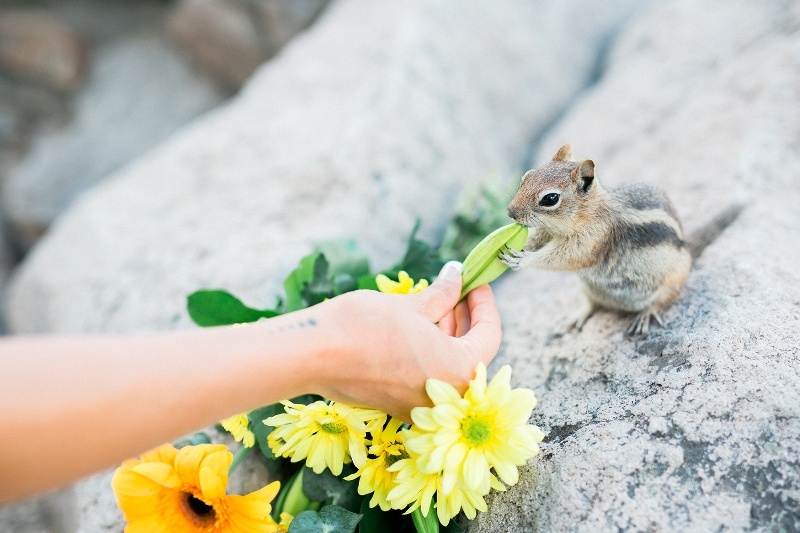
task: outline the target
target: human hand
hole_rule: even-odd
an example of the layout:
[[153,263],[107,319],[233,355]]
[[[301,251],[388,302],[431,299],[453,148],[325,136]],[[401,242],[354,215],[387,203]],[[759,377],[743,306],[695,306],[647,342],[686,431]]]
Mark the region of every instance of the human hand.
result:
[[376,408],[409,422],[412,407],[431,405],[423,387],[427,378],[434,378],[448,382],[461,391],[465,391],[479,361],[488,364],[496,354],[502,337],[500,321],[491,289],[486,285],[473,290],[464,301],[458,303],[461,287],[461,274],[455,266],[446,265],[439,277],[429,288],[415,295],[390,295],[369,291],[359,291],[343,295],[327,302],[338,336],[335,349],[317,362],[315,391],[329,398],[351,404]]

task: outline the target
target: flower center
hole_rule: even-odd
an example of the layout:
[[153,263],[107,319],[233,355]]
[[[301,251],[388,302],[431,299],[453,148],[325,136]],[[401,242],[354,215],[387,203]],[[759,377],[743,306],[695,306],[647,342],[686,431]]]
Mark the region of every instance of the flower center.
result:
[[480,446],[484,444],[491,438],[492,428],[488,421],[482,418],[468,418],[461,426],[461,431],[464,438],[473,446]]
[[398,461],[404,459],[408,459],[409,457],[408,453],[406,452],[404,448],[401,448],[398,454],[385,453],[384,460],[387,466],[391,466]]
[[214,507],[201,500],[189,492],[184,492],[182,500],[183,508],[184,513],[189,520],[198,527],[206,527],[215,524],[217,516]]
[[335,419],[332,422],[318,423],[318,426],[324,431],[331,434],[337,435],[345,432],[347,428],[346,425]]

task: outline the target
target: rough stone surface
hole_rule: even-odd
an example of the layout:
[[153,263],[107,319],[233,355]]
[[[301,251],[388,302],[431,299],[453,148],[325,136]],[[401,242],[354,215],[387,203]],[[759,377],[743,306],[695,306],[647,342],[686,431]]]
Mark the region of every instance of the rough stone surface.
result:
[[85,88],[79,95],[75,104],[75,118],[68,126],[37,138],[27,155],[7,176],[2,188],[2,198],[7,216],[23,247],[31,246],[51,222],[80,192],[137,156],[147,151],[188,121],[220,103],[223,96],[207,82],[192,73],[185,62],[159,39],[153,36],[137,36],[126,38],[102,47],[96,52]]
[[[442,230],[460,193],[494,175],[505,176],[518,169],[532,139],[589,79],[607,33],[623,18],[630,2],[538,5],[512,1],[504,11],[476,4],[474,9],[451,11],[457,3],[403,2],[368,6],[347,1],[331,5],[314,27],[292,43],[253,78],[234,101],[207,116],[81,198],[27,259],[10,291],[10,322],[14,331],[124,331],[165,329],[188,325],[184,296],[200,287],[227,287],[254,305],[271,305],[285,275],[316,240],[356,235],[373,256],[388,263],[400,256],[416,217],[423,219],[428,238]],[[580,41],[566,37],[566,28],[582,33]]]
[[[260,70],[230,104],[208,115],[81,197],[51,228],[12,279],[8,314],[14,332],[137,332],[187,327],[185,295],[201,287],[226,287],[252,305],[271,305],[284,277],[318,239],[356,236],[370,255],[386,266],[400,256],[417,216],[424,221],[424,237],[431,238],[442,231],[462,190],[471,191],[490,175],[505,176],[518,170],[533,140],[591,78],[606,38],[634,7],[634,2],[507,2],[502,10],[480,1],[366,3],[344,0],[330,4],[316,24]],[[112,503],[107,474],[94,477],[60,495],[69,499],[74,524],[55,531],[120,531],[121,518]]]
[[4,300],[6,279],[12,267],[14,258],[6,237],[6,229],[3,222],[2,211],[0,211],[0,335],[5,332],[4,308],[3,304]]
[[307,27],[320,13],[327,4],[329,0],[297,0],[293,2],[283,2],[279,0],[264,0],[256,1],[251,0],[247,3],[252,11],[261,35],[262,48],[269,58],[273,55],[297,33]]
[[329,0],[295,0],[288,2],[277,0],[181,0],[170,19],[169,28],[174,38],[189,54],[198,65],[229,88],[238,89],[260,64],[271,57],[298,32],[308,26]]
[[177,7],[170,18],[169,25],[170,34],[200,68],[204,69],[227,86],[233,89],[238,88],[264,60],[257,32],[249,13],[240,2],[228,2],[217,0],[184,0]]
[[630,318],[604,312],[592,318],[581,333],[554,339],[547,338],[559,315],[567,315],[583,302],[576,278],[573,274],[525,270],[500,282],[497,293],[504,319],[505,344],[497,364],[511,363],[516,382],[535,389],[540,400],[532,420],[549,433],[542,446],[542,455],[528,463],[519,486],[491,498],[491,510],[471,525],[469,532],[593,531],[796,531],[800,529],[800,276],[796,267],[800,262],[800,208],[800,11],[796,2],[695,2],[678,0],[654,5],[625,28],[612,50],[605,74],[543,140],[538,161],[545,161],[566,139],[574,143],[577,158],[594,158],[598,178],[606,185],[640,179],[666,188],[690,233],[733,202],[744,202],[746,210],[698,259],[682,299],[665,314],[667,325],[644,340],[625,340],[621,334]]

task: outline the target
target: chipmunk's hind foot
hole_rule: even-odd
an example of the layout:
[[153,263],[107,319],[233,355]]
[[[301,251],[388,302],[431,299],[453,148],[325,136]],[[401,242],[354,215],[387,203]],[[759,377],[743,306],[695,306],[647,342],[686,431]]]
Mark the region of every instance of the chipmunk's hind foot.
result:
[[662,328],[664,325],[660,316],[655,310],[645,310],[635,317],[626,331],[626,335],[629,337],[638,337],[643,338],[648,337],[651,320],[655,320]]
[[580,332],[587,321],[594,314],[598,307],[591,305],[587,305],[577,312],[567,316],[558,323],[553,329],[550,336],[552,338],[561,337],[572,331]]

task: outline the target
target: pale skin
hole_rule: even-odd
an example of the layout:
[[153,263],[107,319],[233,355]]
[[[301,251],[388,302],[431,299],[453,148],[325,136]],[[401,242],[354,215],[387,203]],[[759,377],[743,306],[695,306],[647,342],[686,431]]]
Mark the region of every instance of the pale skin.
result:
[[91,473],[107,468],[158,445],[210,425],[230,415],[307,393],[317,393],[334,400],[376,408],[409,421],[411,408],[431,404],[424,391],[425,379],[435,377],[465,390],[479,361],[487,365],[497,352],[501,339],[500,321],[490,287],[477,288],[457,306],[462,279],[456,268],[446,268],[434,284],[418,295],[390,295],[360,290],[297,312],[240,327],[219,327],[141,336],[19,336],[0,339],[0,502],[8,502],[65,485]]

